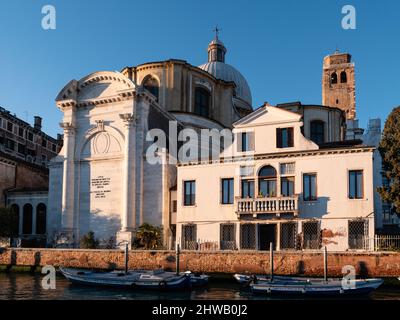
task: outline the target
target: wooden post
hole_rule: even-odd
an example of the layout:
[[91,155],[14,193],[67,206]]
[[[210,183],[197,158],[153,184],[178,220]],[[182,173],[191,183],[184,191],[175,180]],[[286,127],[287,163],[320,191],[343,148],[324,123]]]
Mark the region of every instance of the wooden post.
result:
[[328,269],[327,262],[327,247],[325,246],[323,251],[324,267],[324,280],[326,283],[327,279],[327,270],[328,272],[327,267]]
[[129,273],[128,272],[129,255],[129,246],[128,241],[125,245],[125,274]]
[[179,275],[180,271],[179,269],[180,259],[180,246],[181,245],[177,244],[176,249],[176,275]]
[[273,244],[274,243],[270,242],[270,280],[272,283],[273,279],[274,266],[273,257],[274,254],[273,249]]

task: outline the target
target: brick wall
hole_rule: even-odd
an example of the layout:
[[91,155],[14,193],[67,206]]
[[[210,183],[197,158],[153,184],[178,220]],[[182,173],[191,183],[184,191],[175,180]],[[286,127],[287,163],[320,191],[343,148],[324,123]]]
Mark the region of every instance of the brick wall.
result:
[[[124,268],[124,252],[119,250],[45,249],[2,249],[0,256],[0,265],[12,265],[25,266],[44,265],[65,266],[85,268],[100,268],[104,269],[117,268]],[[182,252],[180,256],[180,270],[190,270],[194,272],[219,273],[234,273],[239,272],[262,273],[269,273],[269,257],[268,252],[263,253],[243,252]],[[355,266],[357,274],[368,276],[393,277],[400,275],[400,253],[377,253],[328,253],[328,260],[329,276],[341,276],[342,266],[347,265]],[[274,260],[274,266],[276,274],[289,275],[301,274],[312,276],[323,276],[323,259],[321,253],[302,252],[280,253],[276,252]],[[130,251],[129,267],[133,269],[138,268],[148,269],[161,268],[175,269],[175,251],[141,251]]]

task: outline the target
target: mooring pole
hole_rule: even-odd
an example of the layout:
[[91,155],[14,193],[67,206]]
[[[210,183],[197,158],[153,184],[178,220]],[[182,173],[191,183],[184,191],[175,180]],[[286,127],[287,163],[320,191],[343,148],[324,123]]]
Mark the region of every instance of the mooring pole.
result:
[[324,281],[327,282],[327,270],[328,272],[327,267],[328,269],[327,262],[327,247],[325,246],[323,251],[324,267]]
[[274,243],[270,242],[270,280],[272,283],[273,279],[274,265],[274,260],[273,262],[274,257],[274,253],[273,244]]
[[129,256],[129,245],[127,242],[125,245],[125,274],[129,273],[128,272],[128,268]]
[[179,275],[180,271],[179,269],[180,259],[180,246],[181,245],[177,244],[176,249],[176,275]]

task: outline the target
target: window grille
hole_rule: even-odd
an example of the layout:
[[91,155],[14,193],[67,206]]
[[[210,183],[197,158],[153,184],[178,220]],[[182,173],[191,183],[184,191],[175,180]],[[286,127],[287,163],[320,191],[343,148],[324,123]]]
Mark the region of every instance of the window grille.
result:
[[256,248],[256,231],[255,224],[242,224],[241,226],[240,239],[241,249],[255,250]]
[[364,220],[354,220],[348,222],[348,239],[349,249],[366,249],[366,240],[368,239],[367,234],[368,236],[368,221]]
[[196,225],[185,225],[183,226],[182,227],[182,249],[187,250],[196,250],[197,248],[197,240],[196,242],[197,236],[197,230]]
[[296,249],[297,231],[297,223],[293,222],[289,222],[287,223],[283,223],[281,224],[280,237],[280,247],[282,250],[289,249]]
[[220,227],[220,249],[223,250],[235,250],[236,248],[235,228],[235,224],[221,224]]
[[294,174],[295,172],[295,164],[294,162],[292,163],[281,163],[280,166],[280,173],[281,175],[290,174]]
[[321,240],[320,223],[317,221],[311,221],[307,222],[303,222],[302,226],[303,234],[303,249],[320,249],[321,247]]

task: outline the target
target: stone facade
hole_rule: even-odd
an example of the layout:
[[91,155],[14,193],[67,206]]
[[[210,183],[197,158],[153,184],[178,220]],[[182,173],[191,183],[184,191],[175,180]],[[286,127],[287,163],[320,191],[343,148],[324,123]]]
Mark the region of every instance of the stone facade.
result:
[[325,57],[323,63],[322,86],[322,104],[326,106],[335,107],[339,108],[344,111],[346,115],[346,119],[351,120],[355,119],[356,115],[355,94],[355,78],[354,63],[351,62],[351,55],[346,53],[334,53],[336,54],[329,55]]
[[30,190],[39,189],[43,190],[48,188],[48,169],[16,158],[8,154],[0,152],[0,207],[8,204],[6,200],[6,195],[8,191],[17,190]]

